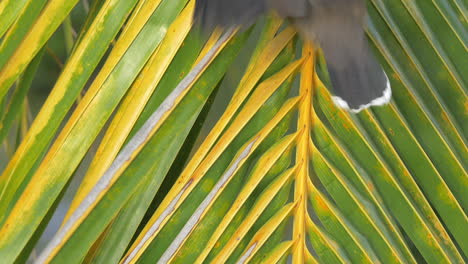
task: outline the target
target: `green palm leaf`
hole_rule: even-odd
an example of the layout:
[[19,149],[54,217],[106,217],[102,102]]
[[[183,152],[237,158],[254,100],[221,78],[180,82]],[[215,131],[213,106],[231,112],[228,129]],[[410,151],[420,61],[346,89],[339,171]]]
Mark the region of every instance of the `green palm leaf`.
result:
[[[5,263],[24,263],[28,258],[37,263],[263,263],[292,261],[299,263],[464,263],[468,255],[468,146],[468,100],[467,6],[460,0],[369,0],[368,34],[370,43],[390,78],[394,97],[389,105],[351,114],[333,106],[327,87],[329,82],[324,61],[313,45],[300,41],[293,28],[273,15],[263,18],[252,28],[210,32],[207,39],[191,24],[195,0],[94,1],[75,38],[70,23],[79,1],[50,0],[46,1],[4,1],[0,3],[0,139],[7,148],[0,178],[0,259]],[[54,40],[53,34],[62,23],[66,38],[60,43],[67,47],[66,64],[31,125],[27,123],[34,77],[46,65],[41,63],[53,52],[49,46]],[[82,175],[83,179],[55,236],[42,245],[39,240],[70,184]],[[216,97],[226,92],[229,81],[238,85],[227,106],[219,108]],[[91,157],[91,163],[83,162],[85,157]],[[218,116],[213,125],[210,116]]]

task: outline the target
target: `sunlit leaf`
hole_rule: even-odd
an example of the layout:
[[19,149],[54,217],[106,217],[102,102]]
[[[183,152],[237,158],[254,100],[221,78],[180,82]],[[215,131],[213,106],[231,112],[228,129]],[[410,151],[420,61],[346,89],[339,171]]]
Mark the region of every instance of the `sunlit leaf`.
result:
[[[368,0],[367,30],[370,46],[390,79],[393,94],[390,104],[353,113],[337,108],[330,96],[326,61],[318,43],[305,42],[289,22],[272,13],[260,18],[252,25],[203,31],[192,19],[196,0],[166,0],[20,1],[2,0],[0,6],[0,141],[4,147],[0,155],[0,241],[0,263],[386,263],[464,263],[468,256],[468,74],[468,7],[462,0]],[[37,86],[44,80],[52,84],[43,103],[37,99]],[[49,69],[50,55],[62,66],[57,78],[44,74]]]

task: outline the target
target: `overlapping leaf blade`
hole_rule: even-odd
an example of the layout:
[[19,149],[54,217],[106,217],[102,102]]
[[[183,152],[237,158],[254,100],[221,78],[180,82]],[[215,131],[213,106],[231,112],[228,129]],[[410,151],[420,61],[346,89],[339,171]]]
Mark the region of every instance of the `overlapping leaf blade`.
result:
[[[92,194],[108,171],[116,165],[115,157],[130,143],[154,111],[164,105],[170,92],[181,84],[186,75],[218,39],[220,31],[215,31],[204,48],[200,33],[190,23],[195,0],[140,0],[128,1],[106,0],[90,14],[54,90],[0,180],[0,220],[1,258],[8,262],[23,261],[43,226],[46,212],[55,208],[54,203],[105,123],[109,122],[104,139],[72,204],[58,243],[39,260],[57,263],[144,263],[158,260],[162,263],[212,262],[269,263],[291,259],[297,263],[418,263],[424,260],[429,263],[463,263],[468,253],[468,198],[465,194],[468,184],[468,116],[466,111],[468,84],[466,4],[458,0],[370,0],[368,33],[371,45],[385,68],[393,87],[393,99],[390,105],[353,114],[335,108],[323,83],[328,83],[322,61],[311,44],[296,42],[294,29],[272,15],[252,31],[260,33],[248,64],[230,103],[216,124],[189,158],[183,143],[193,145],[194,139],[188,133],[198,131],[201,125],[194,126],[202,110],[210,107],[208,100],[249,38],[250,30],[243,29],[207,64],[167,110],[140,147],[124,161],[99,195]],[[4,55],[0,57],[0,92],[1,98],[77,2],[54,0],[46,4],[40,1],[2,2],[0,6],[0,35],[7,32],[0,45]],[[56,139],[51,139],[119,29],[123,30],[86,94]],[[8,126],[0,127],[0,139],[5,138],[18,115],[10,112],[0,117],[8,116]],[[62,10],[62,14],[48,21],[54,10]],[[26,100],[22,93],[14,102]],[[32,50],[24,48],[33,41]],[[123,24],[133,8],[133,15]],[[170,171],[171,166],[185,166]]]

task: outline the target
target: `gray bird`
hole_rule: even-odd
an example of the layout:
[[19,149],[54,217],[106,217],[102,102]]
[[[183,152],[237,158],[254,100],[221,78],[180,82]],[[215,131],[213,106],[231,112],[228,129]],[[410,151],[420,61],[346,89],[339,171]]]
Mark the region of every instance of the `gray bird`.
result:
[[332,98],[337,106],[354,112],[358,112],[370,106],[383,105],[389,102],[391,97],[391,90],[389,80],[379,64],[369,49],[364,30],[365,20],[367,12],[364,0],[197,0],[194,17],[205,29],[217,26],[226,27],[253,23],[257,17],[272,9],[276,11],[279,15],[290,20],[295,26],[302,37],[319,44],[323,51],[325,56],[332,85]]

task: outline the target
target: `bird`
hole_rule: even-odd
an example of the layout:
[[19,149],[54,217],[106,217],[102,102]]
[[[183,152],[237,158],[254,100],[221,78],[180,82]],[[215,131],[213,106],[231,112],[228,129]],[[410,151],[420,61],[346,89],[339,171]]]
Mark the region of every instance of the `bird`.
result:
[[332,100],[339,107],[355,113],[372,106],[379,106],[387,104],[391,99],[392,94],[390,82],[386,74],[369,47],[365,33],[365,26],[367,15],[367,9],[365,0],[196,0],[194,15],[194,20],[206,30],[217,26],[225,28],[235,26],[249,25],[255,22],[257,18],[272,10],[285,19],[289,20],[303,38],[319,45],[323,52],[330,77]]

